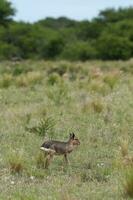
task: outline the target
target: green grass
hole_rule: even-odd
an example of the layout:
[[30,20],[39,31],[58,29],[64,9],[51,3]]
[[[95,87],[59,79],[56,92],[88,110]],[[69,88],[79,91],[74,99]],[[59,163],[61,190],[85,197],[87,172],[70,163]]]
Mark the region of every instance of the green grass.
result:
[[[112,200],[123,200],[132,198],[132,175],[125,176],[125,166],[127,170],[132,168],[133,145],[133,78],[131,65],[133,65],[133,60],[122,62],[106,62],[98,61],[69,63],[64,61],[57,62],[31,61],[30,60],[16,64],[9,62],[0,63],[0,163],[0,200],[74,200]],[[66,167],[61,156],[55,157],[48,170],[44,170],[44,157],[42,153],[39,149],[44,140],[50,138],[61,140],[67,140],[70,132],[74,132],[82,144],[73,153],[69,155],[70,167]]]

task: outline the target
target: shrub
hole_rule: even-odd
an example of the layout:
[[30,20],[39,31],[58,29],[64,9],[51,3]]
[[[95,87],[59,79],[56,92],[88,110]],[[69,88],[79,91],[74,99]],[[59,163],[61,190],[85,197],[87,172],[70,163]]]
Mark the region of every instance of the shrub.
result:
[[30,128],[27,129],[31,132],[32,132],[36,133],[41,136],[45,136],[47,135],[51,138],[53,137],[54,131],[53,129],[55,125],[55,121],[50,117],[46,117],[48,118],[41,119],[38,124],[37,126]]
[[120,148],[122,156],[123,157],[127,156],[128,154],[128,140],[122,140],[120,144]]
[[82,108],[82,112],[87,112],[92,110],[97,113],[101,113],[103,111],[104,107],[104,106],[103,102],[99,99],[94,99],[96,100],[93,100],[89,102],[84,103]]
[[10,173],[21,173],[24,169],[24,164],[25,162],[22,156],[23,156],[20,152],[16,152],[11,154],[10,153],[8,163],[10,171],[12,172]]
[[44,168],[45,162],[44,156],[44,152],[39,152],[39,153],[36,157],[36,163],[38,168]]
[[90,59],[96,58],[97,57],[97,53],[95,49],[88,43],[81,41],[77,41],[77,42],[67,45],[65,49],[64,47],[64,51],[62,53],[61,57],[65,59],[72,60],[79,60],[84,61]]
[[113,89],[116,84],[117,83],[119,79],[118,74],[116,74],[112,72],[111,74],[111,72],[107,74],[104,76],[104,82],[108,84],[111,89]]
[[52,73],[54,74],[50,74],[48,78],[48,84],[53,85],[60,82],[60,78],[58,74],[56,73]]
[[103,111],[104,107],[103,102],[102,104],[101,100],[97,100],[99,99],[95,100],[91,102],[91,106],[94,111],[98,113],[101,113]]
[[124,37],[122,37],[105,33],[105,34],[102,35],[98,41],[98,47],[99,57],[106,60],[116,60],[121,59],[125,60],[130,58],[131,57],[132,49],[132,45],[128,38]]
[[105,95],[110,91],[108,86],[106,84],[99,80],[92,80],[89,84],[89,89],[94,92],[98,93],[102,95]]
[[4,74],[2,78],[1,76],[0,82],[0,86],[6,88],[10,86],[12,84],[13,78],[11,74]]
[[16,79],[16,85],[20,87],[24,87],[28,86],[28,82],[25,76],[21,75],[23,76],[18,76]]
[[130,197],[133,198],[133,168],[128,168],[130,169],[127,169],[126,173],[124,186],[125,194]]
[[55,87],[50,90],[49,90],[47,94],[50,99],[53,100],[56,105],[59,105],[65,103],[63,102],[69,99],[68,92],[68,90],[67,85],[63,84],[63,82],[62,82],[57,86],[59,87]]
[[36,72],[29,72],[26,74],[21,74],[20,76],[16,77],[16,85],[22,87],[20,86],[25,87],[31,85],[33,85],[39,83],[42,79],[43,78],[42,73],[38,71],[39,72],[34,71]]
[[33,71],[35,72],[28,72],[27,74],[27,78],[29,82],[29,83],[33,83],[34,84],[42,80],[43,77],[42,72],[38,71]]
[[13,64],[13,68],[12,72],[14,76],[19,76],[19,75],[24,73],[25,75],[30,69],[30,67],[25,67],[24,65],[16,64],[17,63]]
[[48,74],[56,73],[61,76],[67,72],[69,65],[68,63],[62,62],[60,63],[56,66],[53,67],[48,70]]
[[20,52],[19,47],[17,47],[11,44],[5,43],[7,42],[4,43],[0,41],[0,59],[4,59],[2,60],[6,59],[10,59],[15,55],[19,54],[19,50]]

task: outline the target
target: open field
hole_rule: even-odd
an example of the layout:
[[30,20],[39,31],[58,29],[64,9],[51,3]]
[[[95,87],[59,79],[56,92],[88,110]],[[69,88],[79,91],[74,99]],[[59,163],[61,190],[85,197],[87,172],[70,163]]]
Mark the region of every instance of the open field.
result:
[[[116,62],[108,62],[96,61],[81,63],[82,62],[71,63],[63,61],[58,62],[30,61],[24,61],[19,63],[7,62],[0,63],[0,200],[93,200],[117,200],[130,199],[133,195],[133,59],[125,62],[120,61]],[[61,156],[55,157],[48,170],[44,170],[44,163],[43,156],[39,149],[44,140],[50,138],[63,140],[67,140],[69,133],[73,131],[80,139],[81,145],[73,153],[69,155],[70,164],[69,168],[65,166]]]

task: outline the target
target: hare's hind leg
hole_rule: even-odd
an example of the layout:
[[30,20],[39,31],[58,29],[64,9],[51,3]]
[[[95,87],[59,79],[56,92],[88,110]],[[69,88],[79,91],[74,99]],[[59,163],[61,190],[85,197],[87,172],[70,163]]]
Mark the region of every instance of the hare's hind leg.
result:
[[49,169],[48,168],[53,157],[53,155],[49,154],[46,156],[45,165],[45,169]]

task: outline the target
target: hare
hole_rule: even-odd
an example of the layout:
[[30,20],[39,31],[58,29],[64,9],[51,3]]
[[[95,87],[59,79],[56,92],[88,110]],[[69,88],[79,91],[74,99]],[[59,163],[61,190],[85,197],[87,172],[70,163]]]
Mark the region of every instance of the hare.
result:
[[80,141],[76,138],[74,133],[70,133],[69,140],[67,142],[63,142],[59,141],[51,140],[45,142],[41,145],[40,150],[43,150],[45,153],[46,157],[45,164],[45,168],[49,168],[48,167],[54,155],[64,155],[65,161],[67,165],[68,163],[68,161],[67,154],[72,152],[76,146],[80,145]]

